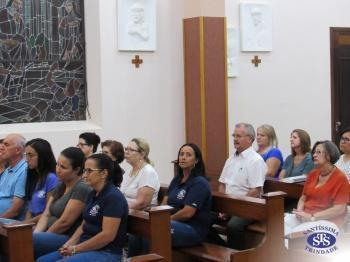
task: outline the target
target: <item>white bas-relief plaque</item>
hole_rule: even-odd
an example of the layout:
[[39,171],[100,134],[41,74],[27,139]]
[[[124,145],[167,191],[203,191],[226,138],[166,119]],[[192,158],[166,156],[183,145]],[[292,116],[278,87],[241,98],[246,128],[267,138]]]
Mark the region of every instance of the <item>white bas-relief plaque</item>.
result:
[[239,74],[239,45],[237,28],[230,26],[227,29],[227,73],[228,77],[237,77]]
[[266,3],[240,3],[240,14],[241,36],[241,51],[272,51],[272,14],[270,5]]
[[118,0],[118,49],[122,51],[154,51],[156,48],[156,0]]

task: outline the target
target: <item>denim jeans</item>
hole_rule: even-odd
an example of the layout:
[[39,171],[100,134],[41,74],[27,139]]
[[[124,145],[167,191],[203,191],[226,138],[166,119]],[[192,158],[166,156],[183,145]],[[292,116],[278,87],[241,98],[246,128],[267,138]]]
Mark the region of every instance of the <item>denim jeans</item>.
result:
[[72,256],[66,257],[61,256],[59,252],[57,251],[56,251],[43,256],[38,258],[36,261],[39,262],[67,261],[72,262],[90,262],[88,261],[95,262],[108,262],[113,261],[120,262],[121,260],[121,255],[115,254],[109,252],[101,251],[90,251],[78,253]]
[[46,254],[57,251],[64,244],[68,241],[69,237],[69,236],[65,235],[52,233],[48,232],[36,232],[38,233],[33,233],[33,238],[34,254],[35,258],[37,258]]
[[[200,244],[202,240],[199,234],[189,225],[185,223],[177,221],[171,220],[171,241],[172,247],[185,247],[192,246]],[[146,254],[149,252],[149,245],[150,247],[149,240],[144,238],[133,235],[129,235],[128,253],[128,257]]]

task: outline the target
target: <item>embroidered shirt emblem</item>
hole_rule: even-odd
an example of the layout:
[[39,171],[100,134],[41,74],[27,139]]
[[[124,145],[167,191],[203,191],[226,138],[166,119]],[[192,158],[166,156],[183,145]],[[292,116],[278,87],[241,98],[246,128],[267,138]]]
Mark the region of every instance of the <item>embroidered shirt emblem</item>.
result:
[[89,215],[90,213],[90,216],[96,216],[98,214],[100,207],[98,204],[94,206],[90,209]]
[[181,189],[177,195],[177,199],[183,199],[184,198],[186,194],[186,190],[184,189],[182,189],[182,191]]

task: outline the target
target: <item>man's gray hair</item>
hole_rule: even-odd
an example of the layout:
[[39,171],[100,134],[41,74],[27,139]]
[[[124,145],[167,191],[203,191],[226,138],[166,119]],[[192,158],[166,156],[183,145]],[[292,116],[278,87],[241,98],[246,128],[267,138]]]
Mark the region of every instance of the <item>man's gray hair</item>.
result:
[[24,149],[25,148],[26,140],[21,134],[18,134],[14,133],[9,135],[12,136],[14,141],[16,145],[17,146]]
[[256,136],[255,134],[255,130],[253,126],[251,124],[247,123],[239,123],[235,125],[235,128],[244,127],[248,136],[251,137],[253,143],[253,140],[254,142]]

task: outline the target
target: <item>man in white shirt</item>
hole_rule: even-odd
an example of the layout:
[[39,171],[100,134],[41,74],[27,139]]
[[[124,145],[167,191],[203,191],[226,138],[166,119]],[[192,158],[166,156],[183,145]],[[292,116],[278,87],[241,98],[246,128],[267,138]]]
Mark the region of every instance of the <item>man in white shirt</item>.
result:
[[[233,135],[235,151],[233,155],[227,159],[219,180],[220,183],[219,190],[228,194],[255,197],[260,197],[267,172],[267,167],[262,157],[253,149],[252,145],[255,139],[255,131],[252,125],[245,123],[240,123],[235,126]],[[244,236],[244,228],[254,221],[233,216],[227,224],[228,238],[228,243],[229,247],[240,250],[245,249]]]

